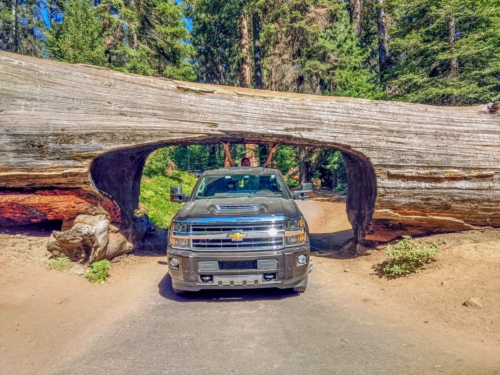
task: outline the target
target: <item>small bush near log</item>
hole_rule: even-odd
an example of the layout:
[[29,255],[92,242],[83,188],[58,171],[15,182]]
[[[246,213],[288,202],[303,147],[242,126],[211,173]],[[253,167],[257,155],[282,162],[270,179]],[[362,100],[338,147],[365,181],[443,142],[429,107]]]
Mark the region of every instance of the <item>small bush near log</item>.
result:
[[416,272],[425,264],[435,260],[433,256],[439,252],[439,248],[437,244],[433,244],[430,246],[424,248],[411,237],[409,236],[403,236],[403,239],[393,245],[391,244],[387,246],[387,254],[391,259],[386,262],[382,272],[396,277],[411,273]]
[[58,257],[54,258],[49,261],[48,266],[51,269],[62,271],[70,269],[74,266],[72,262],[68,257],[64,256],[62,257]]
[[86,278],[93,283],[98,283],[102,284],[109,275],[109,270],[112,264],[107,260],[103,260],[101,261],[95,262],[91,264],[91,268],[85,273],[85,278]]

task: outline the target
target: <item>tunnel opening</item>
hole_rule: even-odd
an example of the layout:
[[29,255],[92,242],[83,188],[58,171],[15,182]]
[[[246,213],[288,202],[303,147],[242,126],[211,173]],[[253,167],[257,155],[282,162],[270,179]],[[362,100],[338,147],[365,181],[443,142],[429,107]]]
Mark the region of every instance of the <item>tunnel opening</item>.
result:
[[[284,146],[289,146],[317,148],[337,150],[341,153],[345,166],[345,175],[347,187],[347,195],[345,199],[346,214],[352,228],[353,238],[345,244],[344,250],[354,252],[361,252],[363,248],[374,245],[365,239],[373,214],[377,192],[375,172],[368,159],[362,155],[353,151],[348,146],[333,144],[310,144],[303,142],[277,139],[262,141],[245,138],[209,138],[200,140],[187,140],[172,142],[165,142],[112,151],[99,156],[93,160],[90,171],[94,187],[104,196],[112,200],[120,210],[120,224],[121,231],[136,247],[145,246],[149,241],[149,248],[162,246],[166,239],[166,230],[154,225],[143,212],[143,208],[140,204],[141,182],[147,159],[154,151],[172,146],[213,145],[215,149],[221,142],[229,142],[233,145],[253,144],[261,147],[274,141]],[[199,160],[188,158],[183,165],[172,167],[188,170],[193,174],[201,173]],[[224,160],[219,149],[215,151],[217,155],[215,164],[211,168],[220,167]],[[235,160],[241,155],[236,152]],[[263,164],[258,159],[257,164]],[[147,166],[146,173],[151,166]]]

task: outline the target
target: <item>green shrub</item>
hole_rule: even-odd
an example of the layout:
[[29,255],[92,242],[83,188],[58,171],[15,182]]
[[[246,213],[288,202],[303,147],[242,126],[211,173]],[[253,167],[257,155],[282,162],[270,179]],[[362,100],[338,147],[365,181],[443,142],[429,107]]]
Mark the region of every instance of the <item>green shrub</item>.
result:
[[285,177],[285,180],[289,188],[294,188],[299,186],[300,185],[299,180],[297,180],[290,178]]
[[95,262],[91,264],[91,268],[85,273],[85,278],[86,278],[93,283],[104,283],[105,279],[109,276],[109,270],[111,266],[110,262],[107,260],[103,260],[101,261]]
[[68,257],[64,256],[60,257],[57,257],[49,260],[48,267],[51,269],[62,271],[70,269],[74,266],[72,262]]
[[423,248],[421,245],[414,241],[414,239],[409,236],[403,236],[403,239],[393,245],[391,244],[387,246],[387,254],[391,259],[386,262],[383,268],[383,272],[397,277],[411,273],[416,272],[425,264],[435,260],[433,256],[439,252],[439,248],[437,244],[432,244],[431,246]]
[[147,207],[147,215],[154,224],[162,228],[168,228],[173,217],[181,207],[181,204],[170,202],[170,188],[174,186],[182,186],[184,193],[191,194],[193,188],[197,180],[195,176],[189,173],[180,171],[174,171],[170,177],[162,175],[158,175],[151,178],[143,178],[141,182],[141,192],[139,200],[141,204]]

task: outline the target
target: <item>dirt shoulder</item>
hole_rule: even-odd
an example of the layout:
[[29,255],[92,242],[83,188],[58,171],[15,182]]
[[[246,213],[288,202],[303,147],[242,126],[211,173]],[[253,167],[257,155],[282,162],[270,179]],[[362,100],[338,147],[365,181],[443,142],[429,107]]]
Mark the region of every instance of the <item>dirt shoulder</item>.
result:
[[49,234],[42,232],[28,232],[13,234],[4,232],[0,236],[0,374],[44,374],[57,363],[71,358],[104,334],[111,324],[145,303],[145,294],[156,293],[156,289],[151,287],[150,277],[155,277],[155,272],[162,269],[166,272],[166,267],[157,264],[163,258],[130,256],[123,258],[120,262],[112,264],[111,276],[105,284],[93,285],[82,276],[74,273],[75,269],[62,272],[47,268],[46,244]]

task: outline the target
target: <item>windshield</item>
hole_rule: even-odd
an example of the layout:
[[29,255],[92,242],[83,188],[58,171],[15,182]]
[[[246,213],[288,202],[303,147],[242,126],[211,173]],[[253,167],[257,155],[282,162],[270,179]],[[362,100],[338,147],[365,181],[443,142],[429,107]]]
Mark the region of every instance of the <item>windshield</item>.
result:
[[254,175],[241,173],[243,174],[221,175],[209,175],[202,178],[199,183],[194,196],[196,199],[219,198],[252,197],[280,197],[287,198],[287,193],[281,178],[275,174],[264,174]]

